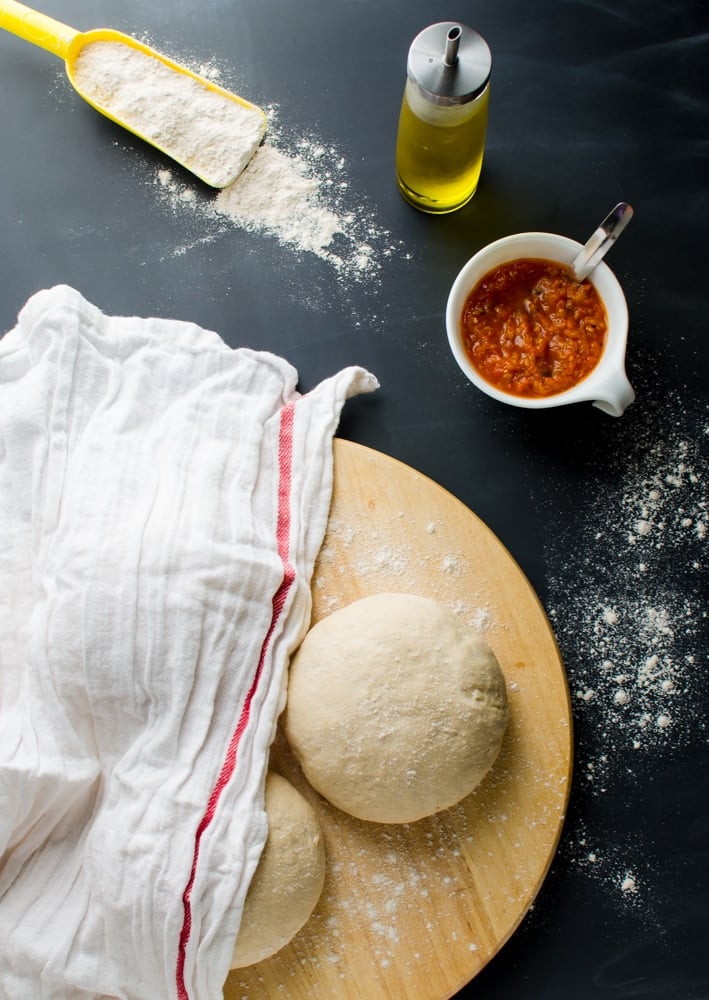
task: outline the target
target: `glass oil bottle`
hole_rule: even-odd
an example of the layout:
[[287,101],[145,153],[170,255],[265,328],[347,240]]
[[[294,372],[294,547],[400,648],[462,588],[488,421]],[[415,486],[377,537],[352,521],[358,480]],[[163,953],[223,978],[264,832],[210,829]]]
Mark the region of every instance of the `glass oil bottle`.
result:
[[488,45],[476,31],[454,22],[440,22],[425,29],[412,41],[407,58],[407,77],[400,114],[396,150],[397,184],[404,198],[420,210],[431,213],[446,213],[456,210],[468,202],[477,189],[484,153],[488,114],[491,55]]

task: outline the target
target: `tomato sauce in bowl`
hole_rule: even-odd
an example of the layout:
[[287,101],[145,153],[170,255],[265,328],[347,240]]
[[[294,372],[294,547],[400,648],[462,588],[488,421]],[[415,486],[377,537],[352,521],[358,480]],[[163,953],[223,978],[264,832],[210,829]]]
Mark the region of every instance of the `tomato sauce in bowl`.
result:
[[501,391],[525,398],[543,398],[561,393],[577,385],[595,368],[603,352],[608,326],[606,311],[598,292],[590,281],[577,282],[568,266],[551,260],[536,258],[520,258],[499,265],[485,275],[469,293],[462,311],[462,340],[465,353],[483,378]]

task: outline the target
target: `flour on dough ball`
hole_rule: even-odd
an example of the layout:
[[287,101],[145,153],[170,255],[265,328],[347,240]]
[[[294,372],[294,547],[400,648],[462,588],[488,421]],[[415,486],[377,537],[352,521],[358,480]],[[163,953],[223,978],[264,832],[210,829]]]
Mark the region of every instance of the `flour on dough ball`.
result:
[[458,616],[434,600],[409,594],[378,594],[360,599],[322,619],[310,630],[292,660],[284,722],[286,736],[310,784],[336,807],[361,819],[386,823],[409,823],[456,804],[479,784],[499,754],[508,714],[505,680],[491,647]]
[[268,836],[246,897],[240,929],[236,940],[230,968],[239,968],[252,965],[274,954],[290,942],[311,916],[323,889],[326,863],[324,844],[318,820],[310,804],[286,779],[274,772],[268,772],[265,789],[265,809],[268,820]]

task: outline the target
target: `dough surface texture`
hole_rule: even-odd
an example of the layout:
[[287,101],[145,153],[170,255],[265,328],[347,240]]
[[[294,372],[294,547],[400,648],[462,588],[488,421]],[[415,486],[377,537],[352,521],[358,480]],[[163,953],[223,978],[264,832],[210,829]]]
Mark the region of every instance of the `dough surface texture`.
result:
[[267,839],[246,897],[240,929],[236,940],[231,963],[231,969],[252,965],[274,954],[289,943],[310,917],[320,897],[324,884],[326,863],[325,850],[320,826],[314,811],[305,798],[283,777],[272,771],[267,774],[265,789],[265,806],[269,826]]
[[495,655],[487,643],[457,615],[434,600],[410,594],[378,594],[360,599],[322,619],[310,630],[291,661],[284,727],[286,736],[310,784],[331,803],[357,818],[384,823],[410,823],[452,806],[474,790],[492,766],[500,750],[508,716],[506,684]]

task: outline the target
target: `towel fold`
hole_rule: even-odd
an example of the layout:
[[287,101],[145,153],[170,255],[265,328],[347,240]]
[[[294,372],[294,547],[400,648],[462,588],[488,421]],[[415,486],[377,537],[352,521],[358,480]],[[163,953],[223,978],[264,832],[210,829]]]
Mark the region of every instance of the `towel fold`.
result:
[[301,396],[293,367],[274,354],[229,348],[216,334],[179,321],[106,316],[69,287],[59,286],[30,298],[13,330],[0,340],[0,952],[0,996],[13,1000],[59,1000],[112,997],[128,1000],[204,1000],[221,997],[246,892],[266,837],[263,791],[269,748],[284,701],[287,660],[309,625],[311,575],[326,525],[332,485],[332,439],[346,398],[376,388],[376,379],[361,368],[349,367]]

